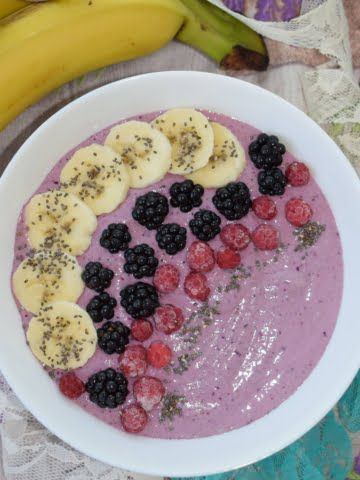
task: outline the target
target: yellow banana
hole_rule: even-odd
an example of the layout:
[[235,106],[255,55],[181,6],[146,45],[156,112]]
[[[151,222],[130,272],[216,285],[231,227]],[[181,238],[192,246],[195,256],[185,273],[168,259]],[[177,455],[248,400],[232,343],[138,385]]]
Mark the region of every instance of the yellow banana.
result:
[[[39,3],[27,3],[34,0],[0,0],[0,92],[0,130],[19,113],[54,89],[75,78],[95,69],[148,54],[160,48],[174,38],[201,50],[225,68],[239,69],[246,68],[261,70],[267,68],[268,60],[266,48],[261,37],[243,24],[205,0],[50,0]],[[2,14],[18,9],[13,13],[2,18]]]
[[4,94],[0,96],[0,130],[19,113],[46,94],[66,82],[87,72],[107,65],[145,55],[162,47],[174,37],[183,23],[186,10],[179,0],[56,0],[58,1],[32,4],[0,21],[0,87]]
[[28,2],[25,0],[0,0],[0,19],[15,12],[28,5]]

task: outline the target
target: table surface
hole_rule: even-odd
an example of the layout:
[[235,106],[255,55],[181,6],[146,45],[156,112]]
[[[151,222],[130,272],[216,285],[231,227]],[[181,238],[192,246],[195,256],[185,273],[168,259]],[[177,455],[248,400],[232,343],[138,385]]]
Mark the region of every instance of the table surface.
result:
[[[39,102],[28,109],[17,118],[4,130],[0,134],[0,176],[15,153],[24,142],[45,120],[62,107],[76,98],[97,87],[119,79],[147,72],[175,70],[194,70],[225,74],[209,59],[200,53],[182,44],[173,42],[160,51],[146,57],[123,63],[92,73],[63,86],[50,94]],[[300,83],[301,76],[309,67],[298,64],[292,64],[272,68],[266,72],[246,74],[238,73],[231,75],[259,85],[276,93],[306,112],[306,106]],[[360,435],[353,437],[354,453],[360,449]]]

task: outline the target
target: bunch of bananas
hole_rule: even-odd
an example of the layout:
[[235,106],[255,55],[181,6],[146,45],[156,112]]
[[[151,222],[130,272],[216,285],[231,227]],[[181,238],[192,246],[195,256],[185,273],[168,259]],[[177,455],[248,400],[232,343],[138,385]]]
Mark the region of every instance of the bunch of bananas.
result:
[[174,38],[204,52],[225,68],[238,69],[245,68],[259,70],[267,69],[268,61],[267,51],[262,38],[248,27],[205,0],[50,0],[46,1],[26,0],[0,0],[0,62],[2,89],[0,100],[0,130],[18,114],[52,90],[73,79],[95,69],[148,54],[162,47]]

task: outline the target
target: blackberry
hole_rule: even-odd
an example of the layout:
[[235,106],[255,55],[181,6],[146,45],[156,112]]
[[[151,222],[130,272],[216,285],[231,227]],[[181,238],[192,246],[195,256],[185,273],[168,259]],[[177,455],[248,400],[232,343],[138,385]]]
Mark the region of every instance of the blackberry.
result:
[[132,274],[135,278],[139,279],[143,277],[148,277],[153,276],[158,265],[158,259],[154,255],[154,250],[149,245],[145,244],[141,244],[132,248],[128,248],[124,253],[124,255],[126,262],[124,265],[124,271],[129,274]]
[[195,213],[194,217],[189,223],[190,228],[192,232],[199,240],[204,241],[208,241],[214,238],[220,231],[220,225],[221,221],[220,217],[213,212],[209,210],[201,209]]
[[170,203],[172,207],[179,208],[181,212],[185,213],[191,211],[195,207],[199,207],[202,203],[202,197],[204,192],[204,188],[198,184],[195,185],[192,180],[186,180],[181,183],[177,182],[173,184],[170,188],[170,197],[171,195]]
[[106,268],[99,262],[88,262],[85,267],[81,275],[84,282],[87,287],[100,293],[104,290],[109,287],[114,276],[114,272],[110,269]]
[[85,385],[85,389],[89,394],[89,400],[102,408],[115,408],[124,403],[129,392],[128,389],[128,382],[124,375],[116,371],[112,368],[107,368],[109,369],[102,370],[90,376]]
[[121,322],[119,321],[108,321],[101,326],[97,331],[98,341],[98,346],[106,353],[110,355],[114,353],[120,354],[120,353],[124,352],[126,346],[129,342],[130,329]]
[[129,244],[131,240],[131,236],[128,229],[127,225],[120,223],[113,223],[109,224],[107,228],[103,230],[100,240],[100,245],[111,253],[113,254],[127,249]]
[[213,203],[219,212],[224,215],[227,220],[236,220],[241,218],[247,214],[252,204],[250,196],[250,192],[246,184],[242,182],[230,182],[224,187],[217,189],[215,194],[212,199]]
[[113,318],[114,314],[114,308],[116,307],[117,303],[116,299],[110,296],[107,292],[104,292],[99,295],[93,297],[87,305],[86,310],[89,314],[93,321],[97,323],[102,321],[105,319],[109,320],[109,319]]
[[171,223],[169,224],[163,224],[157,229],[156,238],[159,247],[165,250],[168,255],[173,255],[185,248],[186,242],[187,233],[185,228],[175,223]]
[[250,144],[248,149],[250,158],[254,164],[258,169],[267,169],[279,166],[283,160],[282,156],[286,151],[285,146],[281,143],[279,143],[279,138],[271,134],[270,136],[262,132],[257,138],[257,139]]
[[138,222],[145,227],[150,230],[155,229],[160,226],[163,222],[169,211],[168,201],[166,197],[159,193],[151,191],[137,198],[132,214],[133,218]]
[[127,286],[120,291],[121,302],[120,302],[123,307],[130,316],[136,319],[149,317],[153,314],[156,308],[160,306],[157,290],[151,285],[141,281]]
[[269,170],[263,170],[259,172],[258,177],[258,181],[259,189],[260,193],[267,195],[283,195],[285,191],[287,180],[285,176],[279,168],[275,167]]

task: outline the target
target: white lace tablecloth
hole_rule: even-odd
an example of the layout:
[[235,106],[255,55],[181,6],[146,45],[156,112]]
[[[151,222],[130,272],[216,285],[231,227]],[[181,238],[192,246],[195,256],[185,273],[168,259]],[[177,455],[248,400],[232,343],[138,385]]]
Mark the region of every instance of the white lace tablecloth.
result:
[[[360,91],[352,71],[345,16],[343,12],[341,0],[308,0],[304,6],[306,11],[315,5],[322,4],[318,8],[286,24],[274,24],[245,19],[250,26],[269,37],[289,44],[319,49],[323,54],[330,55],[333,60],[317,69],[295,64],[273,68],[267,72],[248,74],[236,74],[236,76],[257,84],[276,93],[303,110],[309,113],[331,133],[349,156],[356,167],[360,167]],[[141,479],[145,477],[115,469],[87,457],[69,447],[48,431],[27,412],[0,375],[0,440],[1,448],[0,479],[5,480],[115,480]],[[0,174],[20,146],[39,125],[61,107],[92,89],[115,80],[147,72],[173,70],[197,70],[224,74],[213,62],[189,47],[173,42],[162,50],[150,56],[110,67],[94,73],[65,85],[22,114],[0,134]]]

